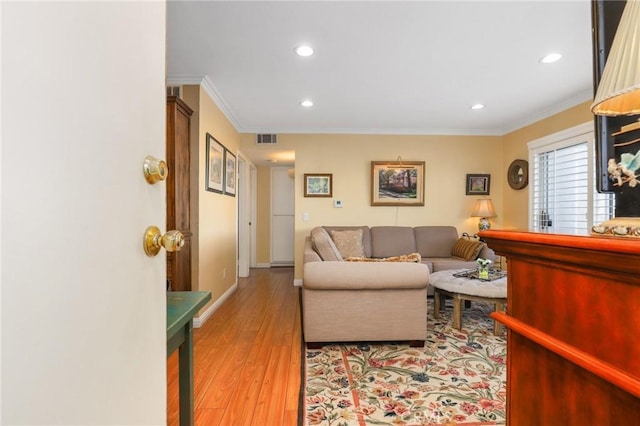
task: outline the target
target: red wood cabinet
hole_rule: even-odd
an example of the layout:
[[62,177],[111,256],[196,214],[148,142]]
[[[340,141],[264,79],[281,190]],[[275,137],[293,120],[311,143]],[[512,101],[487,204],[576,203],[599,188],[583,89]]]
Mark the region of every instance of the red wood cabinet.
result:
[[491,315],[507,327],[507,421],[510,426],[531,425],[617,425],[638,424],[640,417],[640,240],[617,238],[557,235],[510,231],[484,231],[479,234],[496,253],[508,259],[508,299],[506,312]]

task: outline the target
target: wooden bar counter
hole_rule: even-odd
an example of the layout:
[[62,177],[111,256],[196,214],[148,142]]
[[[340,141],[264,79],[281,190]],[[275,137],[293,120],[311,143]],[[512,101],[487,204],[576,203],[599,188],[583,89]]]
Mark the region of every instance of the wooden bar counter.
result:
[[507,326],[507,424],[512,426],[529,425],[617,425],[640,424],[640,239],[575,236],[509,231],[485,231],[478,234],[497,254],[505,257],[508,263],[507,308],[506,313],[493,313],[492,317]]

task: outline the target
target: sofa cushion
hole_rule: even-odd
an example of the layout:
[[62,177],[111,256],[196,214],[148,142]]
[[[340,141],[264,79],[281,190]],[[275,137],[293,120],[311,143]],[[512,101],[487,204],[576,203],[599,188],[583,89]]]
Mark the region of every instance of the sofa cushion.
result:
[[317,227],[311,230],[311,240],[312,246],[322,259],[324,261],[342,261],[343,259],[340,252],[327,232],[323,227]]
[[476,240],[468,239],[463,237],[458,239],[454,245],[451,251],[451,255],[455,257],[461,258],[467,261],[474,260],[478,257],[478,255],[484,246],[483,242]]
[[423,258],[430,257],[442,258],[451,256],[451,251],[458,238],[458,233],[456,228],[452,226],[421,226],[414,228],[416,247],[416,251],[420,253]]
[[354,257],[364,257],[363,242],[363,232],[361,228],[356,230],[330,230],[330,235],[343,258]]
[[354,230],[361,229],[363,233],[362,240],[363,247],[364,253],[364,257],[372,257],[371,246],[371,241],[370,228],[367,226],[322,226],[328,233],[332,230],[339,230],[337,231],[346,230]]
[[371,228],[372,250],[372,257],[382,258],[409,254],[416,251],[414,232],[412,227],[392,226],[378,226]]
[[[412,289],[427,288],[429,280],[429,272],[427,267],[421,263],[414,263],[400,262],[390,263],[374,262],[370,263],[350,262],[311,262],[304,265],[303,270],[303,289],[308,290],[383,290]],[[358,306],[353,308],[357,310]]]

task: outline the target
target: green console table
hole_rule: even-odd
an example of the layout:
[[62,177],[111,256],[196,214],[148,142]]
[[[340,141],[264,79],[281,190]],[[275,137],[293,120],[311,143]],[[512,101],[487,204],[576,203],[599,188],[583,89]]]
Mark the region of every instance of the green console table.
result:
[[181,426],[192,426],[194,422],[193,346],[193,317],[211,298],[211,293],[207,291],[199,291],[195,292],[167,292],[167,358],[178,348],[179,350],[179,417]]

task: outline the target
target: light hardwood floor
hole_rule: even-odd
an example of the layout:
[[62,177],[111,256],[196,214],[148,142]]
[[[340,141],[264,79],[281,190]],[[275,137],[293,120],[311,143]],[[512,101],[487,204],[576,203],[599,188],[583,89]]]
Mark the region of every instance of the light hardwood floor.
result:
[[[200,328],[194,330],[194,367],[195,425],[231,425],[236,426],[249,425],[272,426],[297,425],[301,362],[301,329],[299,299],[299,289],[293,286],[293,268],[274,268],[270,269],[252,269],[249,278],[239,278],[237,289]],[[168,425],[178,425],[178,379],[177,356],[175,352],[167,361],[168,403]]]

